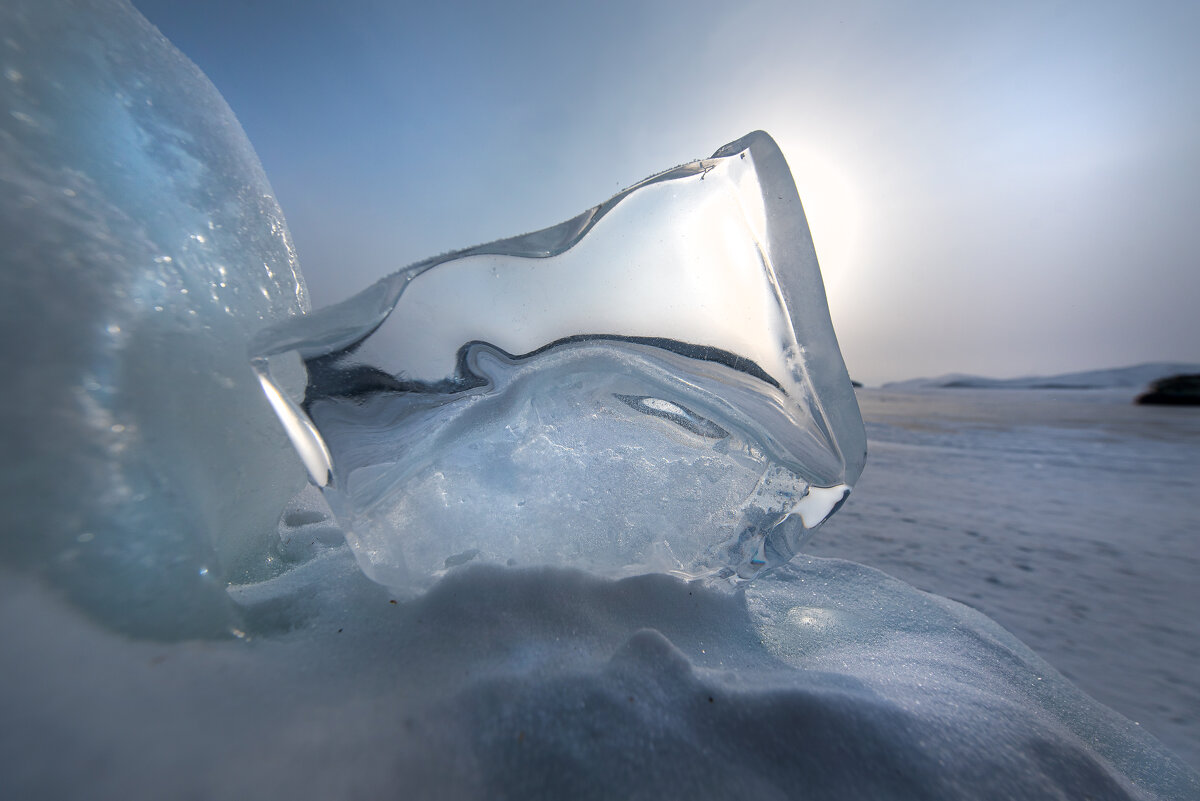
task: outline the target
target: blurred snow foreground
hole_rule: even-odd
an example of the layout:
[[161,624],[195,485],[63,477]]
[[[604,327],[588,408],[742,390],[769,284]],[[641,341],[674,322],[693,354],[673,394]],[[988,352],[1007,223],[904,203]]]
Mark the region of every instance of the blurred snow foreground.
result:
[[[771,291],[713,299],[759,313],[775,335],[773,352],[739,340],[733,324],[703,341],[680,329],[455,331],[423,372],[400,365],[414,386],[347,347],[363,336],[360,298],[344,318],[343,340],[327,312],[297,327],[275,326],[259,359],[298,353],[291,366],[258,362],[269,395],[295,439],[320,445],[304,459],[359,541],[352,552],[315,489],[294,497],[302,474],[244,355],[257,329],[306,311],[305,291],[278,207],[256,159],[227,106],[193,66],[125,2],[16,0],[0,7],[0,325],[8,380],[0,409],[8,456],[3,471],[4,535],[0,538],[0,797],[308,797],[1200,798],[1200,779],[1135,725],[1085,696],[992,621],[855,563],[797,557],[784,564],[810,525],[824,519],[862,468],[861,428],[826,316],[796,320],[825,302],[778,275]],[[559,425],[606,390],[617,429],[653,432],[654,455],[691,467],[693,494],[672,501],[667,516],[689,514],[686,504],[724,501],[723,478],[738,469],[780,478],[716,542],[690,542],[688,554],[648,548],[643,538],[663,516],[621,524],[633,539],[616,560],[597,543],[549,557],[546,550],[514,552],[554,566],[492,565],[504,555],[495,541],[413,567],[403,546],[368,544],[394,512],[397,486],[431,494],[435,447],[414,463],[411,482],[370,451],[393,511],[355,529],[368,495],[345,492],[341,442],[371,451],[351,418],[348,441],[328,436],[346,401],[356,415],[383,394],[467,393],[421,409],[453,472],[471,459],[459,429],[516,410],[526,429],[488,433],[489,459],[554,453],[537,411],[553,414]],[[724,178],[706,161],[681,179],[737,185],[743,152],[763,182],[763,156],[779,152],[760,134],[716,154],[731,168]],[[522,389],[521,355],[558,342],[567,356],[549,366],[558,383]],[[411,598],[369,580],[373,546],[384,551],[379,565],[403,566]],[[764,260],[791,241],[812,252],[797,201],[786,214],[798,239],[765,239]],[[495,504],[510,489],[545,512],[544,499],[493,483],[475,491]],[[515,252],[478,253],[510,283]],[[538,409],[530,399],[569,389],[563,408]],[[494,386],[518,388],[507,406],[488,407]],[[811,514],[802,503],[813,487],[833,490]],[[400,295],[378,293],[377,323]],[[528,518],[498,521],[510,540]],[[620,514],[619,499],[603,501],[602,515]],[[416,511],[422,526],[436,520],[432,506]],[[579,432],[579,444],[596,446],[595,430]],[[610,578],[562,566],[578,561]]]

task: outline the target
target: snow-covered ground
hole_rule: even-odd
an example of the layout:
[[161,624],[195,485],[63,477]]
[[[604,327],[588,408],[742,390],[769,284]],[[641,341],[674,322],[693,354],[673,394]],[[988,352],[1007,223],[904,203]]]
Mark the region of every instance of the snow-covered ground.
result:
[[857,560],[994,616],[1088,692],[1141,725],[1097,704],[991,621],[968,608],[849,561],[805,556],[734,595],[655,575],[612,581],[569,570],[463,567],[421,597],[401,602],[364,577],[310,492],[284,517],[279,532],[300,561],[296,569],[261,584],[230,588],[246,622],[229,640],[135,641],[95,625],[36,580],[0,569],[0,677],[0,796],[74,798],[196,797],[317,798],[1013,798],[1193,799],[1200,797],[1200,778],[1160,749],[1151,733],[1196,764],[1198,745],[1196,492],[1200,410],[1133,407],[1129,392],[939,391],[906,394],[867,389],[860,396],[872,439],[870,464],[850,503],[810,542],[809,553]]
[[971,605],[999,622],[1091,695],[1142,725],[1193,765],[1200,765],[1200,520],[1200,409],[1134,406],[1135,389],[1089,390],[950,389],[915,392],[867,389],[857,391],[871,443],[867,469],[846,506],[808,543],[808,553],[855,560],[880,569],[918,587]]

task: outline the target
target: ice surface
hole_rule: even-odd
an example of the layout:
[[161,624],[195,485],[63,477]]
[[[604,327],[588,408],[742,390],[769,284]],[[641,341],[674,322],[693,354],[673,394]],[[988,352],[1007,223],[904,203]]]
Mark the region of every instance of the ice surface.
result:
[[399,271],[342,304],[271,327],[251,345],[268,396],[341,522],[365,572],[388,586],[415,588],[464,563],[570,565],[613,576],[656,571],[735,582],[787,561],[812,531],[841,504],[862,469],[866,449],[862,423],[835,338],[804,214],[784,158],[770,137],[759,131],[721,148],[713,157],[658,174],[571,220],[545,230],[431,259]]
[[127,3],[120,0],[8,0],[0,5],[0,331],[5,386],[0,401],[5,455],[0,491],[4,515],[0,562],[49,581],[89,614],[121,630],[145,636],[183,637],[224,633],[240,619],[224,588],[231,581],[261,580],[273,572],[275,528],[280,511],[302,483],[303,472],[275,422],[243,354],[249,333],[306,309],[306,295],[284,220],[256,157],[230,110],[207,79]]

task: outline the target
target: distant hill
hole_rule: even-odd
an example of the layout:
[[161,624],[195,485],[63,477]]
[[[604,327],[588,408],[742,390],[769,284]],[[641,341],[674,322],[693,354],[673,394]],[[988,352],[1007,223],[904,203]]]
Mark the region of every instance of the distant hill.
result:
[[935,378],[921,378],[884,384],[882,388],[898,390],[970,388],[977,389],[1118,389],[1122,388],[1139,389],[1168,376],[1187,373],[1200,373],[1200,364],[1192,363],[1161,362],[1143,364],[1121,368],[1070,373],[1052,376],[1044,376],[1007,379],[997,379],[961,374],[951,374]]

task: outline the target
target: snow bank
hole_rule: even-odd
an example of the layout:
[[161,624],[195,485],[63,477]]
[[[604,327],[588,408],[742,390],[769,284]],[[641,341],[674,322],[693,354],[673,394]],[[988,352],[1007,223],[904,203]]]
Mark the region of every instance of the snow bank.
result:
[[242,592],[254,629],[237,641],[161,644],[129,641],[91,625],[28,579],[5,576],[0,588],[0,624],[11,635],[1,655],[0,787],[6,797],[109,798],[149,797],[664,798],[1196,798],[1199,779],[1137,726],[1088,698],[1007,633],[979,614],[851,562],[803,558],[733,596],[654,574],[611,582],[569,570],[465,567],[416,600],[397,603],[360,573],[347,549],[337,546],[292,573]]

